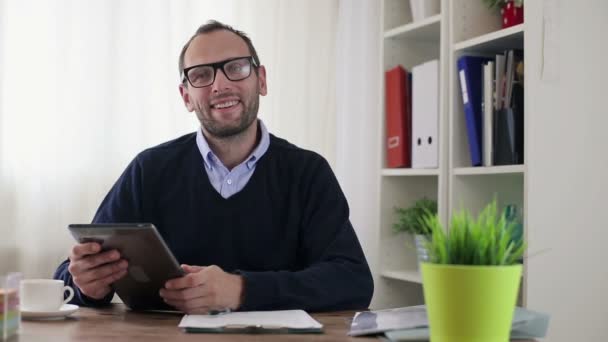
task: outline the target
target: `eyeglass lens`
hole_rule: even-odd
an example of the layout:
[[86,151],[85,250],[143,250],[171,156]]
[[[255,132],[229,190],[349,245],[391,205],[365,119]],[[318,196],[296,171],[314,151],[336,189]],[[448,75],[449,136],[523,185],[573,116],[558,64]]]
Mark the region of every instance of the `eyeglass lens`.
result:
[[250,75],[251,69],[251,64],[249,58],[242,58],[230,61],[229,61],[215,68],[210,65],[196,67],[189,70],[187,76],[191,84],[195,87],[202,87],[210,85],[215,81],[216,70],[221,68],[227,78],[232,81],[238,81],[246,78]]

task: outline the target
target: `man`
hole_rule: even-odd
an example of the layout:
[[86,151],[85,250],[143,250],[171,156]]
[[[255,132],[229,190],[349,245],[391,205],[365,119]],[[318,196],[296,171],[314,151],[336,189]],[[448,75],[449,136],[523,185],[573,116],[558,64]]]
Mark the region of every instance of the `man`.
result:
[[[312,311],[366,308],[373,294],[373,281],[366,261],[349,219],[348,205],[336,179],[327,162],[316,153],[301,149],[269,133],[257,116],[260,96],[267,93],[266,70],[261,64],[251,41],[245,34],[219,22],[212,21],[201,27],[184,47],[180,56],[179,67],[183,80],[178,88],[188,111],[195,112],[201,124],[199,131],[143,151],[133,160],[104,199],[93,220],[97,223],[128,222],[153,222],[187,274],[167,282],[160,294],[167,304],[187,313],[203,313],[227,308],[233,310],[303,309]],[[101,252],[99,244],[87,243],[74,245],[69,258],[56,270],[55,277],[74,287],[76,294],[73,302],[82,305],[102,305],[108,303],[114,294],[110,285],[127,274],[128,264],[116,250]]]

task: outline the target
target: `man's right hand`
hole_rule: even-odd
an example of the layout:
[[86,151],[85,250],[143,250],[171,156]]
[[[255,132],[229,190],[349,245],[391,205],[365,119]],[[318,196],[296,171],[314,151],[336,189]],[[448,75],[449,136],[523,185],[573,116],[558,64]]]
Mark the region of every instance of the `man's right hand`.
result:
[[120,253],[116,250],[112,250],[101,252],[101,246],[96,242],[78,244],[73,247],[69,257],[70,263],[68,269],[76,286],[87,296],[94,299],[103,299],[111,290],[110,285],[123,277],[127,274],[128,263],[125,259],[120,259]]

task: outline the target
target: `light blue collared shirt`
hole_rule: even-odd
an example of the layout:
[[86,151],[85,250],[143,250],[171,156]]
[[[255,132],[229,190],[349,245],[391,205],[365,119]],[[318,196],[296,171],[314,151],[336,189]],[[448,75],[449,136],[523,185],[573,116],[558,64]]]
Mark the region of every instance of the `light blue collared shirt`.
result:
[[211,184],[220,195],[224,198],[228,198],[242,190],[246,185],[255,170],[255,167],[259,159],[264,155],[268,148],[270,140],[268,131],[262,121],[258,119],[261,134],[261,138],[258,145],[250,155],[240,164],[230,170],[225,167],[221,161],[211,150],[206,139],[202,133],[202,128],[198,129],[196,139],[196,143],[204,161],[204,167]]

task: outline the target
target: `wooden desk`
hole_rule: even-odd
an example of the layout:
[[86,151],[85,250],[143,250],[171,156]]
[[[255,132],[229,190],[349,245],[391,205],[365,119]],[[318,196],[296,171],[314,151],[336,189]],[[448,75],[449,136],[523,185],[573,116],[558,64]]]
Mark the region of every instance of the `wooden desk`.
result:
[[[23,320],[19,337],[8,341],[43,341],[47,342],[64,341],[110,341],[114,342],[125,341],[168,341],[172,342],[189,341],[333,341],[352,341],[357,342],[380,341],[374,337],[350,337],[346,335],[351,320],[355,312],[351,311],[313,314],[311,315],[324,325],[324,334],[318,334],[213,334],[188,334],[181,331],[177,326],[182,316],[181,314],[162,313],[140,313],[127,310],[123,304],[115,304],[111,307],[100,309],[80,308],[77,312],[65,319],[54,321],[31,321]],[[520,339],[518,342],[527,342]]]
[[111,307],[100,309],[82,308],[64,320],[52,321],[33,321],[23,320],[20,334],[16,341],[114,341],[168,341],[172,342],[187,341],[334,341],[354,341],[363,342],[380,340],[376,338],[351,338],[346,335],[354,312],[350,311],[346,312],[311,314],[312,316],[324,325],[324,334],[266,334],[252,335],[230,334],[188,334],[181,331],[177,326],[182,316],[181,314],[141,313],[128,311],[123,304],[115,304]]

